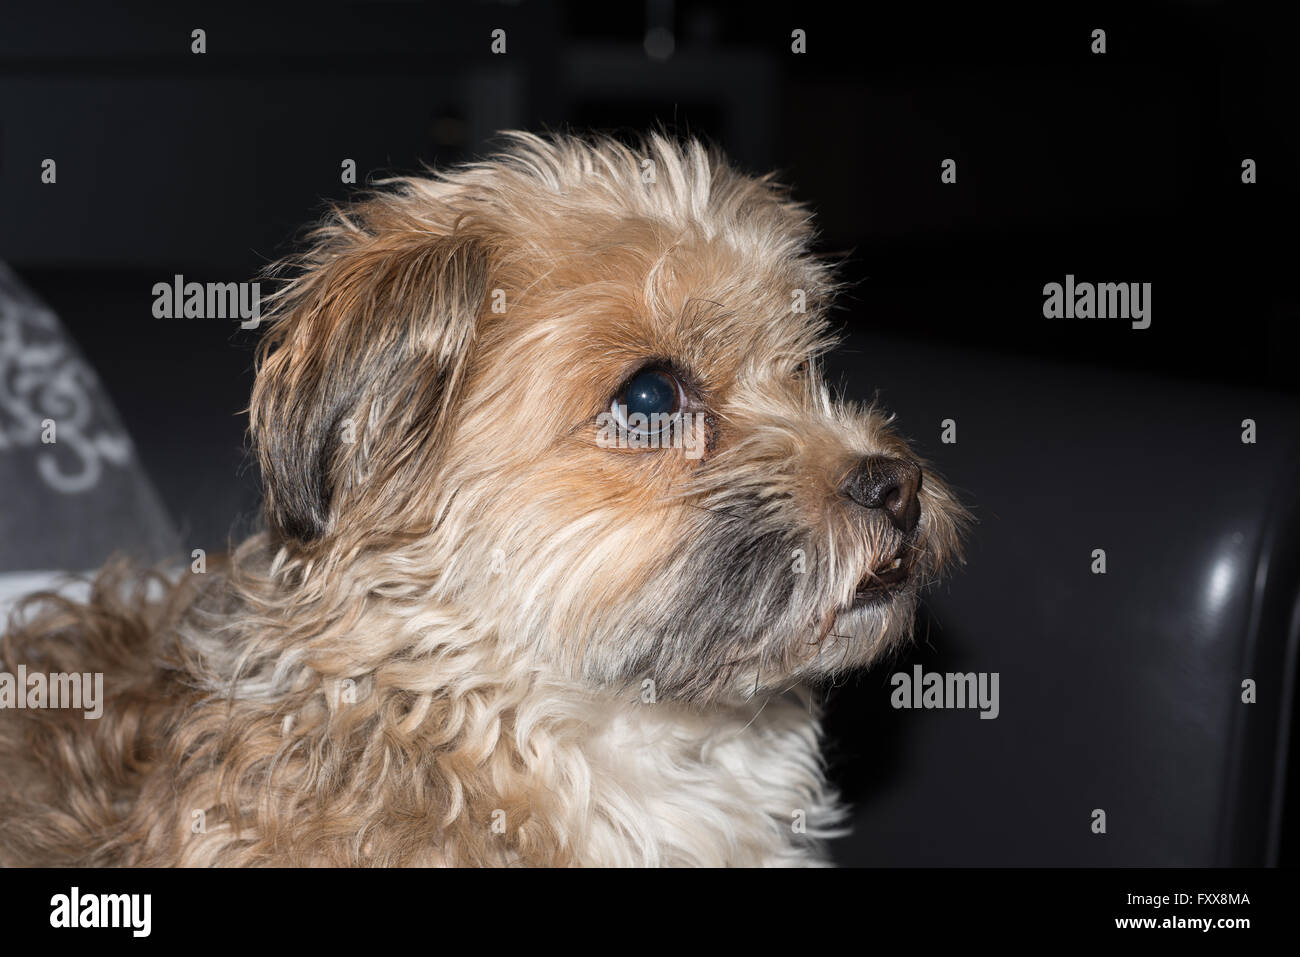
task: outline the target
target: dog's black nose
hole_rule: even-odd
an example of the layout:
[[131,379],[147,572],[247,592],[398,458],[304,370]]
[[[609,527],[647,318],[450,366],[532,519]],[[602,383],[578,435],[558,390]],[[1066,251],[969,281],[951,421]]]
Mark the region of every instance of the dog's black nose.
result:
[[867,509],[883,509],[892,525],[905,533],[911,532],[916,526],[920,517],[919,493],[922,481],[922,471],[916,463],[902,459],[884,456],[868,456],[859,462],[841,486],[841,491],[857,504]]

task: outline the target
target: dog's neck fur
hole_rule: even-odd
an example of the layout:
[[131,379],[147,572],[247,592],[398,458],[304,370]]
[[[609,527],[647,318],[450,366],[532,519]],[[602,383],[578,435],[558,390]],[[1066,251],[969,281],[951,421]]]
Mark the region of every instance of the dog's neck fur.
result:
[[[592,691],[538,663],[525,663],[490,632],[467,627],[464,610],[391,598],[348,596],[342,609],[303,606],[311,588],[285,592],[283,570],[265,574],[238,566],[183,618],[178,630],[191,681],[209,692],[168,725],[173,754],[186,756],[144,786],[175,789],[178,842],[167,841],[155,848],[161,859],[197,864],[294,863],[609,865],[744,865],[817,863],[841,813],[823,777],[817,717],[804,689],[702,708],[649,697],[638,687],[619,694]],[[263,636],[225,634],[231,622],[262,622]],[[207,831],[192,834],[193,810],[204,810]],[[271,625],[279,608],[292,631]],[[243,614],[229,615],[232,599],[246,606]],[[248,774],[232,780],[230,767],[246,768]]]
[[[276,568],[259,537],[240,547],[225,570],[186,576],[162,602],[146,600],[121,567],[106,567],[86,605],[54,604],[53,615],[4,636],[3,661],[43,661],[51,671],[101,671],[106,675],[104,712],[89,737],[82,717],[57,709],[24,710],[0,726],[0,865],[745,865],[818,863],[841,812],[822,772],[817,718],[803,689],[725,705],[702,706],[646,700],[638,687],[620,695],[594,691],[542,664],[530,663],[462,610],[403,589],[395,582],[358,591],[348,586],[346,568],[329,569],[330,586],[313,591],[314,570]],[[31,740],[85,743],[35,755]],[[94,780],[92,792],[69,784]]]
[[588,820],[575,822],[583,845],[582,857],[596,863],[689,865],[737,865],[806,864],[822,860],[819,838],[829,836],[839,810],[822,777],[816,721],[797,697],[774,696],[739,707],[719,706],[701,710],[663,702],[652,704],[607,701],[584,717],[590,737],[574,746],[570,761],[590,769],[592,813]]

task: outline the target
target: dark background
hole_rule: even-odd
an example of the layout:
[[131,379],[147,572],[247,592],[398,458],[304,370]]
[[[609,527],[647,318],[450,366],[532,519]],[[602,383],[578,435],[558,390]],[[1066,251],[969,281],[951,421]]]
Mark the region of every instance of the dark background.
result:
[[[55,308],[98,370],[188,544],[218,550],[253,523],[259,493],[242,438],[256,336],[215,320],[154,320],[151,287],[179,272],[196,282],[246,280],[282,254],[328,199],[346,197],[339,163],[354,158],[360,181],[478,156],[498,129],[641,131],[654,125],[711,138],[750,171],[776,170],[819,215],[822,250],[838,258],[849,287],[834,318],[850,337],[833,370],[855,394],[879,390],[909,435],[950,474],[985,526],[1024,500],[1021,491],[1004,503],[976,481],[980,467],[937,443],[944,385],[997,394],[1005,410],[1036,409],[1066,381],[1076,408],[1126,413],[1117,396],[1141,393],[1171,403],[1248,394],[1292,417],[1299,392],[1294,233],[1297,167],[1292,35],[1264,12],[1240,5],[1197,3],[949,11],[926,4],[911,16],[868,5],[653,3],[358,4],[286,8],[169,4],[32,4],[5,11],[0,38],[0,255]],[[1195,850],[1133,853],[1040,845],[1033,829],[990,837],[973,811],[968,847],[928,844],[930,808],[892,820],[897,843],[884,851],[867,839],[842,845],[846,862],[1159,863],[1202,860]],[[906,774],[907,734],[882,694],[889,670],[875,670],[833,698],[835,772],[849,796],[864,804]],[[1153,326],[1136,332],[1124,321],[1045,321],[1041,288],[1070,272],[1080,280],[1153,283]],[[919,660],[947,642],[962,663],[961,631],[929,618]],[[1051,428],[1009,439],[1021,453],[1072,441]],[[675,50],[665,61],[648,56],[643,40],[655,25],[672,31]],[[1008,561],[1034,565],[1036,542],[1024,533],[1002,543]],[[1087,483],[1030,516],[1039,525],[1088,497]],[[58,185],[40,184],[40,162],[57,158]],[[807,30],[808,54],[790,53],[790,30]],[[190,30],[207,30],[207,54],[190,54]],[[490,31],[507,30],[507,55],[490,54]],[[940,184],[943,159],[958,161],[958,184]],[[1257,161],[1258,184],[1241,184],[1241,161]],[[1107,54],[1092,55],[1090,32],[1107,30]],[[1009,816],[1034,814],[1010,797]],[[1242,417],[1235,406],[1222,411],[1230,428]]]

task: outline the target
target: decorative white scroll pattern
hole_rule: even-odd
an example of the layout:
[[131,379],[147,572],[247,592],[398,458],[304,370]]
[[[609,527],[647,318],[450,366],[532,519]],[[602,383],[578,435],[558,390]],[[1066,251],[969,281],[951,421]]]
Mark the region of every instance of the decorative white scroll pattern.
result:
[[[103,412],[104,396],[93,371],[75,352],[63,334],[56,317],[47,307],[30,299],[7,268],[0,264],[0,455],[15,455],[31,449],[34,472],[52,489],[65,494],[79,494],[96,486],[106,464],[125,467],[131,459],[131,443],[126,434]],[[48,419],[55,423],[55,443],[42,443],[43,422]]]

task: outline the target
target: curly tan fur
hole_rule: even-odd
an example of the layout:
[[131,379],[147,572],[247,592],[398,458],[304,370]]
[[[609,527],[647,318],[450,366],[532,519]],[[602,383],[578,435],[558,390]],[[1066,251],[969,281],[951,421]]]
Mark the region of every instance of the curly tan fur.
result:
[[[101,720],[55,709],[0,712],[0,862],[11,864],[182,865],[616,865],[817,863],[842,814],[822,772],[817,717],[805,684],[868,663],[909,633],[918,590],[955,556],[964,513],[944,485],[925,473],[919,527],[909,535],[840,494],[843,477],[866,455],[914,458],[879,411],[834,401],[812,360],[829,346],[824,316],[834,286],[826,267],[809,253],[810,215],[769,178],[747,178],[699,145],[651,137],[636,150],[605,139],[514,137],[503,155],[437,176],[400,179],[328,216],[302,257],[285,265],[259,361],[249,420],[265,486],[266,527],[208,574],[187,576],[160,600],[121,565],[105,569],[87,603],[38,595],[15,615],[0,647],[0,667],[104,673],[107,698]],[[708,429],[707,452],[599,448],[594,423],[629,376],[652,360],[676,370]],[[859,586],[893,554],[905,556],[912,575],[885,602],[855,602]]]

